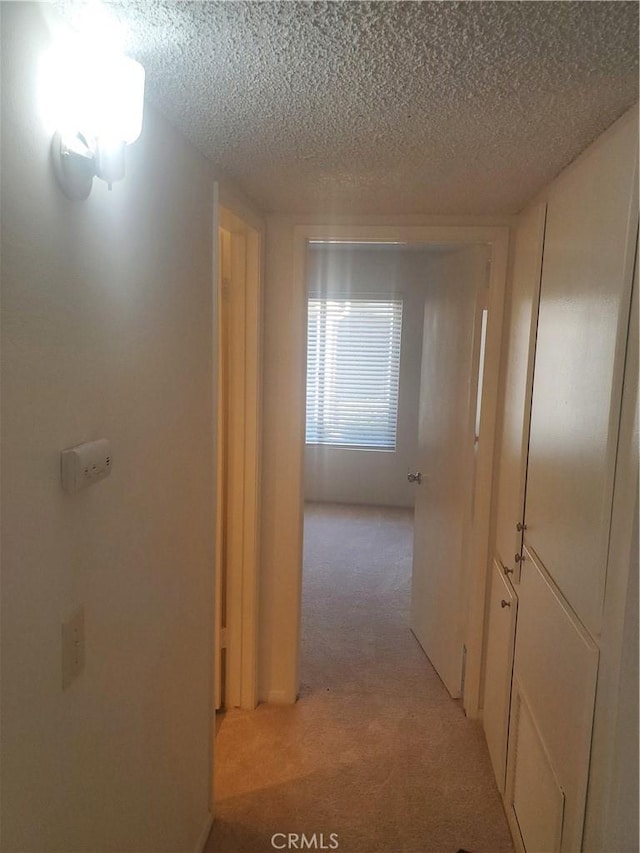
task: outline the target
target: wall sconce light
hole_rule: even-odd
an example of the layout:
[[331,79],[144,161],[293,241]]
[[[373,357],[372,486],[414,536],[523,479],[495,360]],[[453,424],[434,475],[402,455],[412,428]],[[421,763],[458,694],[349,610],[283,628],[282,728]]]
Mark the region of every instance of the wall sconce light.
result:
[[54,171],[64,194],[71,200],[84,200],[90,195],[94,176],[105,180],[109,185],[123,178],[125,173],[125,147],[139,138],[142,128],[145,71],[138,62],[119,54],[80,45],[76,42],[58,45],[46,58],[42,70],[48,114],[56,130],[52,143],[51,153]]

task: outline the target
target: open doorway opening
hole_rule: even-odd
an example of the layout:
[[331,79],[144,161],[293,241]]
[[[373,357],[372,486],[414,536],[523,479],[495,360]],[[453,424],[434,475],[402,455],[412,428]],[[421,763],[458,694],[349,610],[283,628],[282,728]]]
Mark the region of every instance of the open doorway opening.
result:
[[[452,696],[459,697],[463,690],[477,440],[480,422],[479,380],[483,364],[488,288],[488,250],[483,247],[311,241],[308,248],[307,363],[304,481],[305,512],[301,662],[301,695],[314,690],[404,689],[424,664],[410,628]],[[414,537],[414,513],[417,508],[418,522]]]

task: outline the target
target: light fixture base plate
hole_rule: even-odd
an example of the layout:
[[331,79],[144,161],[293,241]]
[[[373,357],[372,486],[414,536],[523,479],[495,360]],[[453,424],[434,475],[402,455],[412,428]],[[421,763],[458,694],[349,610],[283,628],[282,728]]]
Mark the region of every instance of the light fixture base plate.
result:
[[84,138],[79,133],[74,140],[75,145],[72,149],[59,132],[56,132],[52,140],[51,151],[51,156],[54,172],[59,185],[66,197],[73,201],[79,201],[86,200],[90,194],[95,173],[95,159]]

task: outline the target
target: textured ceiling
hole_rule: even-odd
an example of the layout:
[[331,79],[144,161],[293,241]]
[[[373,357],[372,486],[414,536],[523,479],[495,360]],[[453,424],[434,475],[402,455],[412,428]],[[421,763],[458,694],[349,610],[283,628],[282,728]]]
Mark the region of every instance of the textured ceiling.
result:
[[107,4],[129,29],[128,49],[147,69],[147,94],[152,103],[265,211],[474,214],[515,212],[638,98],[638,3],[630,2],[125,2]]

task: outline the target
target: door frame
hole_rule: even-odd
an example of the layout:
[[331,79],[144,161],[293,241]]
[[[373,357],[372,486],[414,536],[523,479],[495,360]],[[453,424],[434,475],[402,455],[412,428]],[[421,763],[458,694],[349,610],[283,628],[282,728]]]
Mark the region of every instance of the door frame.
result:
[[258,701],[258,610],[261,470],[262,306],[262,264],[263,236],[261,232],[222,203],[218,208],[216,243],[219,249],[217,265],[218,320],[217,457],[216,567],[215,572],[216,600],[214,640],[214,702],[216,707],[254,709]]
[[[396,242],[421,245],[488,246],[490,253],[488,316],[481,409],[480,428],[473,499],[475,511],[470,534],[470,557],[466,646],[466,659],[463,706],[468,716],[475,718],[480,716],[482,659],[486,603],[491,555],[490,543],[493,494],[493,475],[503,327],[504,301],[507,275],[510,231],[509,226],[467,226],[363,225],[343,224],[339,225],[306,224],[293,227],[293,282],[299,296],[300,348],[295,355],[303,366],[306,362],[306,270],[307,248],[309,241],[329,241],[385,243]],[[293,695],[298,695],[301,629],[302,577],[302,550],[300,541],[298,568],[289,616],[295,626],[296,637],[294,686]],[[304,485],[301,465],[297,488],[298,530],[302,530],[304,511]],[[290,416],[297,419],[297,434],[301,436],[300,457],[304,457],[304,411],[302,407]],[[301,400],[305,399],[305,371],[299,371],[303,384]]]

